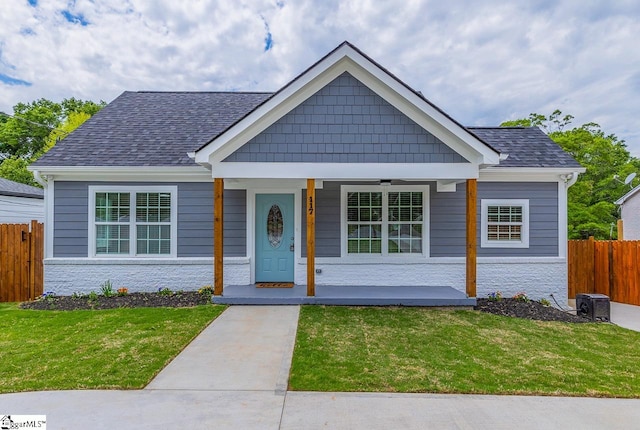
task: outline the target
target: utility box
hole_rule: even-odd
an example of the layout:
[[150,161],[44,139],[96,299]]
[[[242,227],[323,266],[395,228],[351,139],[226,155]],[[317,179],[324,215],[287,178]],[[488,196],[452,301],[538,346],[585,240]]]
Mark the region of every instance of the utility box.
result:
[[585,317],[593,321],[601,321],[610,322],[610,300],[608,296],[601,294],[576,294],[576,304],[577,314]]

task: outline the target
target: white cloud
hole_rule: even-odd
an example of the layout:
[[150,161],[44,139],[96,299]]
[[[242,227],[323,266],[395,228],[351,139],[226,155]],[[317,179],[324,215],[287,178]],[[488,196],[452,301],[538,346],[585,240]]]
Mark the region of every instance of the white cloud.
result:
[[[633,1],[588,2],[540,0],[524,4],[515,2],[458,0],[449,1],[289,0],[196,0],[182,3],[170,0],[105,0],[100,2],[56,0],[40,1],[35,9],[26,1],[12,1],[4,5],[0,25],[0,74],[33,83],[29,86],[0,84],[0,110],[9,112],[14,104],[44,97],[56,100],[71,97],[109,101],[125,90],[276,90],[343,41],[347,39],[465,125],[496,125],[505,120],[528,116],[529,112],[549,113],[557,107],[576,117],[574,123],[599,122],[607,133],[614,133],[626,140],[633,154],[640,157],[640,51],[636,47],[640,26],[640,5]],[[85,26],[67,21],[63,14],[65,10],[89,23]],[[266,23],[272,36],[273,47],[265,53]]]

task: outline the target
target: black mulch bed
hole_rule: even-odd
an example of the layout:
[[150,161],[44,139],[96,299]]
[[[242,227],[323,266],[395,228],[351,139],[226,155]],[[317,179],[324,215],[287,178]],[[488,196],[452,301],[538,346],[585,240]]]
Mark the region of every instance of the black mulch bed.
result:
[[202,294],[194,291],[187,292],[173,292],[168,294],[154,293],[132,293],[120,296],[118,295],[110,297],[98,296],[92,299],[87,296],[82,297],[62,296],[51,296],[31,302],[25,302],[20,305],[25,309],[48,310],[67,310],[133,308],[138,307],[190,307],[210,303],[210,295],[206,294]]
[[504,298],[498,301],[492,301],[488,299],[477,299],[477,305],[474,309],[498,315],[522,318],[527,319],[545,321],[555,321],[575,323],[579,323],[592,322],[586,318],[570,313],[564,312],[552,306],[545,306],[540,303],[535,301],[525,302],[510,298]]
[[[22,303],[21,307],[25,309],[46,310],[112,309],[117,308],[152,307],[188,307],[206,304],[210,303],[210,295],[191,291],[185,292],[173,292],[168,294],[156,293],[132,293],[120,296],[105,297],[101,296],[94,297],[50,296],[36,301]],[[509,298],[505,298],[497,301],[479,298],[477,302],[476,310],[504,316],[515,317],[534,320],[570,322],[575,323],[591,322],[587,319],[574,314],[565,312],[550,306],[545,306],[535,301],[525,302]]]

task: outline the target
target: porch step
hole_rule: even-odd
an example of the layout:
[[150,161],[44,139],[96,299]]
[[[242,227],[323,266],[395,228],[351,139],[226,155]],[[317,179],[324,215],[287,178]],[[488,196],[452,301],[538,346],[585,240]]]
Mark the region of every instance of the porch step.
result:
[[218,304],[241,305],[296,305],[307,304],[330,305],[371,306],[413,306],[436,307],[472,307],[476,305],[476,299],[467,297],[460,291],[448,286],[396,286],[392,287],[372,286],[316,286],[316,295],[312,297],[306,296],[306,285],[297,285],[292,288],[282,289],[259,289],[252,285],[228,286],[224,288],[223,296],[214,296],[212,302]]

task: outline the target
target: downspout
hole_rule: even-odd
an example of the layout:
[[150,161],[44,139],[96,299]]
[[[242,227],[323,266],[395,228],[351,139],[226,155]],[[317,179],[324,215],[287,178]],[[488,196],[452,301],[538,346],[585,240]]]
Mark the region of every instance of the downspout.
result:
[[43,186],[44,192],[44,259],[53,257],[53,252],[52,241],[50,236],[53,226],[53,202],[50,194],[49,183],[49,177],[46,175],[43,176],[37,169],[32,171],[35,181]]

